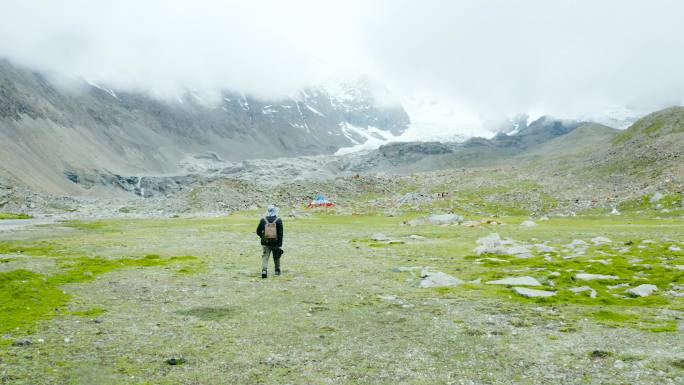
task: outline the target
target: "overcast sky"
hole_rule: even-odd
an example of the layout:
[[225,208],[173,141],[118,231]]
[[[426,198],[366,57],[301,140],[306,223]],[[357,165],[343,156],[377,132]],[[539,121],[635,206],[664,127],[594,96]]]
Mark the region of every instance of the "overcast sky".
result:
[[229,1],[207,0],[0,0],[0,56],[53,74],[80,76],[115,87],[172,93],[187,88],[210,90],[228,88],[263,97],[287,95],[332,74],[350,78],[363,73],[381,81],[402,100],[429,98],[454,104],[465,118],[493,119],[512,114],[539,111],[565,117],[583,116],[601,112],[611,105],[624,105],[644,111],[684,102],[684,0],[473,0],[469,1],[427,0],[313,0]]

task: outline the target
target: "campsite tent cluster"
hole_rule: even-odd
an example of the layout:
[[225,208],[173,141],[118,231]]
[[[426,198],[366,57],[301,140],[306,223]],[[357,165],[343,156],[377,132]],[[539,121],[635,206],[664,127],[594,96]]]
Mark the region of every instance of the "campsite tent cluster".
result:
[[317,194],[314,199],[310,201],[310,202],[307,206],[308,209],[322,207],[331,207],[335,205],[327,199],[323,194]]

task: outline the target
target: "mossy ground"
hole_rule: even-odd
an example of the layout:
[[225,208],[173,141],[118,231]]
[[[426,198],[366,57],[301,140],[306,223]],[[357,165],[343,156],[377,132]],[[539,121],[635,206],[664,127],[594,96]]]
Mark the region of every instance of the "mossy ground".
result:
[[6,213],[0,212],[0,220],[13,219],[29,219],[33,217],[29,215],[24,213]]
[[[261,213],[243,212],[221,218],[77,221],[53,225],[30,233],[0,237],[2,315],[3,344],[0,348],[0,375],[7,383],[162,384],[193,383],[447,383],[461,380],[474,383],[677,383],[684,374],[674,363],[684,357],[681,321],[684,298],[664,294],[671,284],[683,285],[682,271],[668,267],[684,264],[684,254],[668,248],[683,241],[681,218],[591,217],[553,218],[529,229],[518,225],[527,217],[503,216],[504,226],[402,226],[403,221],[426,213],[412,212],[393,217],[378,214],[346,215],[322,213],[300,218],[285,218],[286,235],[282,277],[259,278],[261,249],[253,232]],[[474,283],[448,288],[418,289],[420,271],[392,272],[397,267],[427,267],[469,281],[528,275],[539,279],[546,289],[559,292],[545,301],[514,296],[510,288]],[[506,262],[483,262],[473,252],[476,240],[493,232],[529,244],[547,243],[557,252],[534,252],[530,259],[495,255]],[[606,288],[607,284],[656,283],[661,290],[648,298],[615,297],[624,293]],[[585,255],[565,260],[564,246],[578,238],[589,242],[596,235],[611,238],[612,244],[587,247]],[[577,282],[572,279],[577,271],[619,275],[621,280]],[[385,246],[370,240],[376,232],[405,242]],[[568,291],[568,287],[586,285],[597,289],[597,298]],[[34,341],[32,346],[9,346],[12,341],[25,337]],[[164,362],[173,357],[187,360],[183,365],[170,366]],[[593,350],[611,352],[606,358],[591,358]],[[619,369],[613,363],[623,356],[626,368]],[[33,269],[45,260],[49,268]],[[409,239],[408,235],[422,235],[424,240]]]

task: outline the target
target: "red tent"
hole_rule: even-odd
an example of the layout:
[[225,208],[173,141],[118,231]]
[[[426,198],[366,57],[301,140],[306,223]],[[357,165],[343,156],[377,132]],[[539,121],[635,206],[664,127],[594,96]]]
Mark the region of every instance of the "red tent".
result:
[[328,200],[325,196],[321,194],[317,194],[315,198],[307,205],[307,208],[326,207],[330,207],[334,206],[334,204]]

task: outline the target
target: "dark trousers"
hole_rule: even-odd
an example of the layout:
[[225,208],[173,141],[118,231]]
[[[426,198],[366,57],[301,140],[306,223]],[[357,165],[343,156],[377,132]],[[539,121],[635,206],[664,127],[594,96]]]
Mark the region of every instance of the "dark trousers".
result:
[[280,257],[276,257],[275,250],[277,248],[276,246],[262,245],[263,249],[262,262],[262,270],[266,271],[268,267],[269,257],[272,253],[275,266],[275,270],[280,270]]

